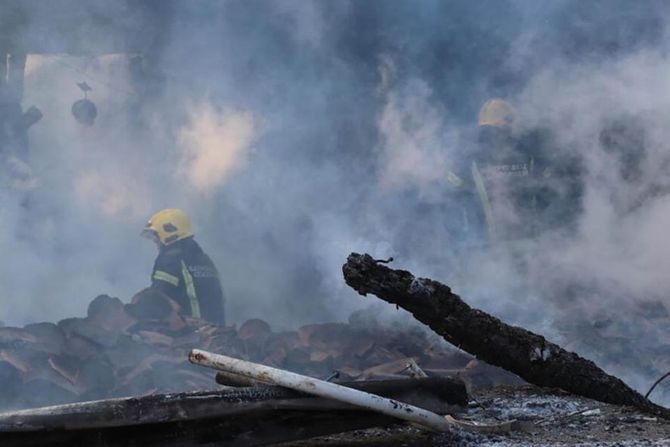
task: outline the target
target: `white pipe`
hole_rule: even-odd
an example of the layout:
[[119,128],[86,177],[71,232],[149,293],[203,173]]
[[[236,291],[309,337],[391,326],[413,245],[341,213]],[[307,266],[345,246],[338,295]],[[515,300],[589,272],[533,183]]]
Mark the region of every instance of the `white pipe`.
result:
[[445,418],[432,412],[394,400],[302,375],[250,362],[200,350],[194,349],[189,353],[189,359],[192,363],[253,378],[265,382],[271,382],[283,387],[350,404],[359,407],[375,411],[400,419],[412,422],[437,431],[448,431],[450,424]]

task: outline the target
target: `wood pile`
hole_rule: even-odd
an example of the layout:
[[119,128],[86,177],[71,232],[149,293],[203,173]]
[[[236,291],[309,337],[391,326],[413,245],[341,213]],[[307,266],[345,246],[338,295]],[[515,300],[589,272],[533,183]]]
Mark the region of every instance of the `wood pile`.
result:
[[359,380],[405,378],[409,376],[444,376],[459,375],[470,385],[489,385],[517,383],[521,380],[502,370],[481,363],[421,329],[391,328],[354,314],[348,323],[311,324],[292,331],[274,332],[269,324],[259,319],[248,320],[239,327],[217,327],[203,321],[179,316],[176,304],[162,293],[146,288],[125,305],[117,298],[101,295],[90,303],[86,317],[65,319],[57,323],[39,323],[22,327],[0,327],[0,409],[7,410],[105,398],[211,389],[216,386],[213,373],[188,363],[187,354],[193,348],[203,349],[324,379],[335,374],[338,380]]

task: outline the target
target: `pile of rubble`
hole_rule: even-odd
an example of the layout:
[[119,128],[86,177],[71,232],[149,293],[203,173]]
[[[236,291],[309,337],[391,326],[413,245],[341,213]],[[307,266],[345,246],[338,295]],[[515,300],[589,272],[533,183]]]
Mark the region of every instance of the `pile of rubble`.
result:
[[86,318],[69,318],[56,323],[31,324],[21,328],[0,326],[0,379],[4,385],[0,391],[0,409],[13,409],[114,397],[216,388],[211,372],[188,363],[187,354],[194,347],[326,379],[336,371],[339,380],[387,379],[426,374],[430,376],[459,375],[471,384],[490,385],[521,382],[516,376],[477,361],[447,344],[440,338],[421,329],[396,328],[382,325],[360,315],[352,315],[348,324],[332,323],[306,325],[294,331],[274,332],[266,322],[258,319],[248,320],[239,327],[217,327],[200,320],[181,317],[174,302],[152,289],[146,289],[134,297],[131,304],[123,304],[120,299],[102,295],[90,302]]
[[[311,324],[292,331],[275,332],[266,322],[254,318],[237,327],[216,327],[204,321],[179,316],[177,304],[158,291],[146,288],[125,305],[118,299],[103,295],[92,300],[86,317],[29,325],[23,328],[0,328],[0,377],[6,385],[0,393],[0,406],[12,408],[97,399],[107,399],[3,414],[0,430],[18,445],[39,445],[44,439],[86,440],[75,444],[120,445],[118,440],[141,439],[144,445],[182,445],[185,440],[233,445],[258,445],[309,438],[371,427],[385,427],[389,436],[375,428],[359,436],[354,433],[308,441],[314,445],[374,445],[373,436],[382,444],[433,445],[536,445],[568,445],[585,440],[584,445],[637,445],[643,439],[651,445],[667,445],[670,409],[659,406],[590,361],[547,340],[543,336],[506,323],[467,304],[446,285],[386,267],[368,255],[351,254],[343,268],[346,283],[363,295],[372,294],[405,310],[436,332],[430,335],[423,327],[381,324],[365,312],[353,314],[347,323]],[[536,386],[525,386],[519,377],[475,359],[452,346],[459,346],[480,358],[514,372]],[[242,386],[209,391],[215,386],[212,373],[186,362],[193,363],[220,371],[215,380],[223,385]],[[421,432],[397,425],[402,418],[437,431]],[[322,379],[335,377],[348,382],[337,385],[294,374],[290,371]],[[515,385],[508,388],[492,388],[502,384]],[[109,399],[129,395],[138,397]]]

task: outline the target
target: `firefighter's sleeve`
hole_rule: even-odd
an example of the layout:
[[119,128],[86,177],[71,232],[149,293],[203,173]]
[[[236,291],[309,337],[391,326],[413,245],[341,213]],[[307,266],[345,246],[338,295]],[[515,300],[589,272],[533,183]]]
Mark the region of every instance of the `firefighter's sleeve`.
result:
[[162,259],[160,258],[156,260],[152,274],[152,286],[166,293],[170,296],[178,289],[182,280],[181,275],[181,270],[176,262],[170,259]]

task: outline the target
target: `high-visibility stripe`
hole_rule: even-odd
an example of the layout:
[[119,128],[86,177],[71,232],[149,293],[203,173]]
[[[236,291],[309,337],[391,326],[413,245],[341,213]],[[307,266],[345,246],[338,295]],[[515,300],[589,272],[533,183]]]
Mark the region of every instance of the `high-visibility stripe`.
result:
[[181,261],[182,268],[182,275],[184,279],[185,286],[187,295],[188,296],[191,308],[191,315],[195,318],[201,318],[199,304],[192,276],[183,260]]
[[482,206],[490,238],[493,240],[497,240],[497,233],[492,208],[486,187],[476,162],[473,161],[471,169],[474,183]]
[[463,180],[457,175],[451,171],[447,172],[447,180],[455,186],[458,187],[462,186],[463,182]]
[[176,287],[178,287],[179,283],[179,278],[166,272],[162,271],[156,270],[153,275],[153,279],[163,281],[168,283]]

